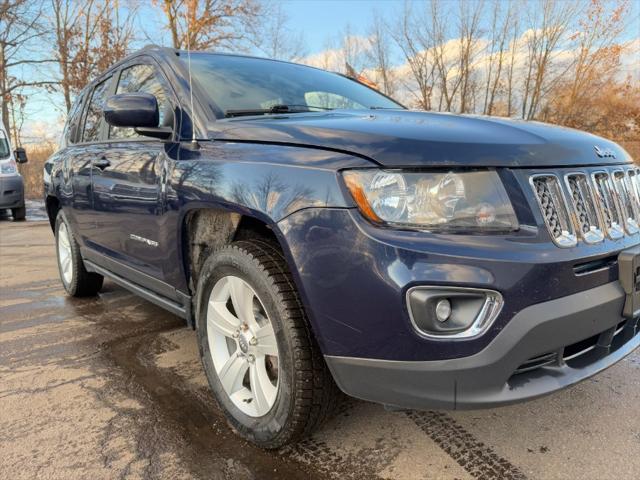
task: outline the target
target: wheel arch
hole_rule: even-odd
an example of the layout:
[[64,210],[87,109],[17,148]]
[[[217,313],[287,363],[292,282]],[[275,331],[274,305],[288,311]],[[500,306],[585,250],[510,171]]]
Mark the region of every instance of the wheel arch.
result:
[[52,231],[55,231],[55,224],[58,213],[61,208],[60,202],[58,198],[52,195],[47,195],[45,201],[45,205],[46,211]]
[[291,272],[295,273],[286,244],[277,224],[267,217],[262,215],[244,211],[240,212],[212,207],[205,207],[191,210],[184,216],[181,229],[182,241],[182,260],[186,283],[191,294],[195,294],[195,288],[200,270],[204,262],[210,253],[221,247],[238,240],[261,239],[273,244],[279,248],[283,254]]

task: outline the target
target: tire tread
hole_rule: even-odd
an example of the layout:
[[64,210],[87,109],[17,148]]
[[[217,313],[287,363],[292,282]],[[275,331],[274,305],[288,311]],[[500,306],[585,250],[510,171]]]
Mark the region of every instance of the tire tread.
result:
[[296,373],[296,381],[293,394],[296,398],[292,403],[291,421],[287,422],[287,427],[269,444],[261,445],[266,448],[278,448],[286,444],[297,441],[307,436],[325,421],[335,410],[342,396],[330,373],[314,337],[286,261],[279,247],[268,241],[260,239],[239,240],[224,248],[234,249],[240,254],[247,255],[263,270],[287,313],[284,327],[290,329],[293,347],[294,366]]
[[70,286],[65,284],[61,274],[61,281],[68,294],[74,297],[86,297],[95,296],[102,288],[104,277],[97,273],[87,271],[85,267],[80,252],[80,248],[75,239],[74,233],[65,218],[63,211],[60,210],[56,219],[56,255],[58,255],[57,250],[57,234],[60,222],[64,222],[66,224],[71,246],[71,252],[73,263],[73,274]]

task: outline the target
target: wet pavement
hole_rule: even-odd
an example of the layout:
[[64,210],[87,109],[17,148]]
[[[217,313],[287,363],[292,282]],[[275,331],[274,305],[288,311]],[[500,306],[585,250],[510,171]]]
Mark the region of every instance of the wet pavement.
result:
[[[35,199],[25,199],[26,214],[26,218],[30,221],[47,220],[47,216],[43,201]],[[12,219],[10,210],[0,209],[0,221],[11,221]]]
[[640,356],[637,352],[599,376],[550,397],[515,406],[475,412],[388,412],[378,405],[346,399],[336,416],[309,440],[275,452],[262,451],[235,437],[210,396],[198,356],[194,332],[184,327],[183,321],[107,281],[100,296],[90,299],[66,298],[58,279],[51,229],[34,204],[26,222],[12,222],[10,218],[0,218],[0,479],[108,479],[123,478],[210,479],[472,479],[540,478],[545,479],[634,479],[640,474]]

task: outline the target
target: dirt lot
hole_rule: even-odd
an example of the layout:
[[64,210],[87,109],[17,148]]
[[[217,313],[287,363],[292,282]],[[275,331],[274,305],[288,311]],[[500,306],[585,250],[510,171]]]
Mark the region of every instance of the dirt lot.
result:
[[[210,396],[198,357],[194,333],[184,327],[182,321],[108,281],[98,298],[82,300],[66,298],[58,280],[52,234],[46,221],[16,223],[0,218],[0,479],[113,479],[117,478],[310,479],[466,479],[470,478],[625,479],[638,478],[640,470],[640,353],[634,354],[601,375],[554,396],[513,407],[475,412],[386,412],[381,406],[352,400],[346,401],[337,416],[311,439],[278,452],[263,452],[237,439],[227,427]],[[37,218],[37,209],[30,209],[31,218]]]

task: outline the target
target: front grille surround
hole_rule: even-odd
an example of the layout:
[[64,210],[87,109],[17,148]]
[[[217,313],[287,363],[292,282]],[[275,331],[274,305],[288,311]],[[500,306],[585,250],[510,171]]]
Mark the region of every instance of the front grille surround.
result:
[[536,172],[529,175],[529,181],[545,224],[552,239],[557,246],[565,248],[577,245],[578,241],[588,244],[597,244],[608,238],[612,240],[637,236],[640,232],[640,169],[630,165],[610,167],[589,167],[568,172]]

